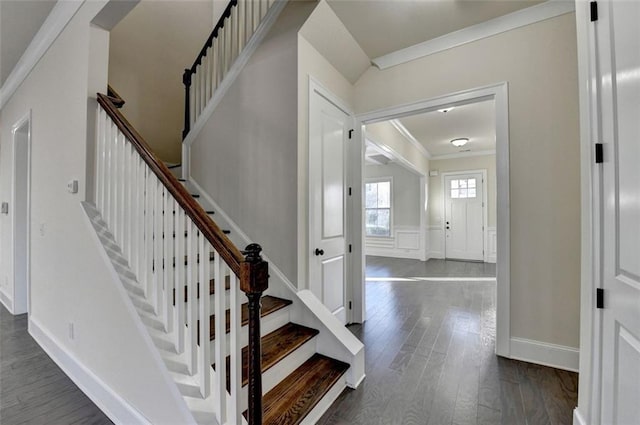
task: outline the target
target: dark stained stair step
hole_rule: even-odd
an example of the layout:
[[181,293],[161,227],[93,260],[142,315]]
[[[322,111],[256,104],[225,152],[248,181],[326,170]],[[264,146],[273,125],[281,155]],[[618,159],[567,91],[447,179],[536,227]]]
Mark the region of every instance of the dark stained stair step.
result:
[[[209,295],[215,294],[215,279],[211,279],[209,283]],[[227,291],[230,287],[230,274],[225,277],[225,288]],[[185,285],[184,290],[184,302],[187,302],[188,298],[188,287],[189,286]],[[197,290],[196,296],[199,300],[200,294],[200,284],[199,282],[196,284]],[[173,296],[173,303],[175,306],[175,289],[174,287]]]
[[[347,370],[350,365],[316,353],[302,365],[288,376],[265,395],[263,399],[263,425],[296,425],[301,423],[302,421]],[[245,418],[248,413],[244,411]]]
[[[263,374],[266,371],[314,337],[320,332],[317,330],[293,323],[288,323],[282,327],[262,337],[261,342],[262,347],[261,368]],[[242,386],[248,385],[248,345],[242,348]],[[226,357],[227,383],[227,390],[230,391],[230,355]],[[211,366],[215,369],[215,363]]]
[[[264,317],[268,315],[284,308],[293,303],[291,301],[267,295],[261,298],[262,307],[261,312],[261,317]],[[241,311],[241,325],[244,326],[248,324],[248,303],[243,303]],[[210,315],[210,340],[215,340],[215,315]],[[230,333],[230,310],[226,310],[226,333]],[[198,344],[200,340],[200,328],[198,325]]]

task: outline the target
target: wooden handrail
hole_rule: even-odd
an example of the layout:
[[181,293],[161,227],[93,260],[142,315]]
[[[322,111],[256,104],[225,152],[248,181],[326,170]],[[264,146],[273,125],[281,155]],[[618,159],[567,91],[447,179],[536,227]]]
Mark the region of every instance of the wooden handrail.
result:
[[231,11],[233,7],[237,5],[238,0],[231,0],[228,4],[206,41],[193,64],[189,69],[185,70],[185,72],[190,71],[190,73],[195,73],[197,68],[201,63],[202,59],[206,54],[207,50],[212,46],[213,39],[217,37],[218,33],[224,26],[225,20],[231,16]]
[[183,84],[185,87],[185,102],[184,123],[182,136],[184,140],[190,131],[190,89],[192,81],[192,77],[196,72],[197,67],[202,63],[202,59],[206,56],[207,52],[213,45],[213,40],[217,37],[220,30],[224,28],[225,22],[231,15],[232,8],[237,6],[238,0],[231,0],[228,4],[200,51],[191,67],[184,70],[183,77]]
[[119,95],[111,85],[107,85],[107,95],[110,99],[116,108],[120,109],[125,103],[124,99]]
[[96,98],[107,114],[129,141],[161,182],[196,226],[204,237],[219,254],[234,274],[239,277],[241,291],[245,293],[248,299],[248,348],[249,352],[248,379],[248,424],[253,425],[261,425],[263,412],[262,402],[261,337],[260,327],[261,309],[261,298],[268,285],[268,263],[261,258],[262,248],[257,244],[249,244],[243,253],[234,245],[200,205],[170,171],[168,167],[155,156],[146,142],[118,109],[125,101],[109,86],[109,96],[99,93]]
[[170,171],[164,163],[157,158],[143,138],[133,127],[117,108],[109,96],[99,93],[97,97],[98,102],[120,130],[126,136],[145,162],[174,198],[203,235],[220,255],[230,268],[237,276],[241,276],[241,263],[246,262],[243,254],[223,232]]

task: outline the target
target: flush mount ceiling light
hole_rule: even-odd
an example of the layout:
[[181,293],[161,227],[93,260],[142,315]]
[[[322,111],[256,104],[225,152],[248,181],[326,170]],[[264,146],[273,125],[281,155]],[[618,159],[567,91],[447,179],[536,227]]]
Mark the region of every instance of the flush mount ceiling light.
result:
[[438,112],[445,113],[446,113],[454,109],[456,107],[447,107],[449,108],[438,109]]
[[450,143],[457,147],[461,147],[468,143],[469,139],[467,138],[456,138],[458,139],[451,140],[451,142]]

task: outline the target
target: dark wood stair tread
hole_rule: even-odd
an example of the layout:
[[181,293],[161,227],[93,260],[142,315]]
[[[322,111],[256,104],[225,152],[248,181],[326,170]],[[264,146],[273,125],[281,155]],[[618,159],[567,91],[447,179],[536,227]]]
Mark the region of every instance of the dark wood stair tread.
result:
[[[264,317],[286,307],[292,303],[292,301],[279,298],[268,295],[261,298],[262,306],[261,313],[261,317]],[[241,325],[244,326],[248,324],[248,303],[243,303],[241,311]],[[215,340],[215,315],[210,315],[210,340]],[[230,333],[230,310],[226,310],[226,333]],[[200,340],[199,332],[200,327],[198,325],[198,343]]]
[[[316,353],[302,365],[288,376],[265,395],[263,399],[263,425],[296,425],[300,423],[347,370],[349,365],[337,360]],[[248,413],[244,411],[245,418]]]
[[[261,364],[262,374],[288,355],[307,342],[320,332],[317,330],[293,323],[287,323],[287,324],[261,338],[262,351]],[[242,386],[248,385],[248,345],[242,348]],[[227,390],[230,391],[230,355],[226,357],[227,382]],[[215,368],[215,364],[211,366]]]
[[[215,279],[211,279],[209,282],[209,295],[215,294]],[[230,274],[225,277],[225,290],[230,290]],[[184,302],[188,302],[188,287],[189,286],[185,285],[184,290]],[[196,292],[196,296],[199,300],[200,294],[200,285],[199,281],[196,285],[197,289]],[[175,306],[175,287],[172,295],[174,296],[173,302]]]

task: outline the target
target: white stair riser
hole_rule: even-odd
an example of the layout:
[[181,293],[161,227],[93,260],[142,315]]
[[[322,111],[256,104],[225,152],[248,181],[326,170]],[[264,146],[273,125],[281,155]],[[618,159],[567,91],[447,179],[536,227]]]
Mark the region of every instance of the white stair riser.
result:
[[[286,307],[261,318],[261,325],[260,334],[263,336],[276,330],[290,322],[290,316],[289,307]],[[241,330],[240,340],[243,347],[248,345],[248,326],[243,326]],[[230,338],[230,334],[226,334],[226,339],[227,355],[229,354]],[[215,340],[211,340],[210,345],[212,356],[215,351]]]
[[[264,396],[268,392],[315,354],[316,350],[316,336],[310,340],[281,360],[276,364],[262,374],[262,391]],[[248,387],[244,386],[241,393],[241,407],[244,412],[248,407]],[[230,397],[228,396],[228,402],[230,403]]]

